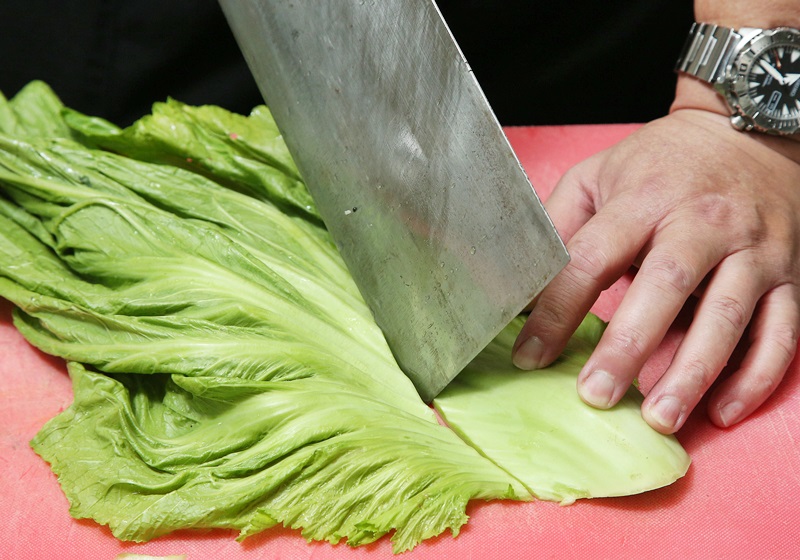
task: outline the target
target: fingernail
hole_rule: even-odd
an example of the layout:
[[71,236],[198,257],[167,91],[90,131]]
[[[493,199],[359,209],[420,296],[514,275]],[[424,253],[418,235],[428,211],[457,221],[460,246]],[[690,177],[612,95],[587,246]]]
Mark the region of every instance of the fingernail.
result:
[[739,401],[732,401],[722,406],[719,410],[720,419],[725,428],[734,424],[740,419],[740,416],[744,408],[743,404]]
[[532,336],[520,345],[514,353],[513,358],[513,362],[516,367],[525,370],[530,370],[540,368],[542,358],[544,351],[544,346],[541,340],[537,336]]
[[653,419],[666,430],[672,430],[676,425],[683,410],[683,405],[678,399],[672,396],[663,396],[651,407],[650,412]]
[[588,404],[600,408],[607,408],[609,407],[616,388],[615,380],[605,371],[601,370],[595,370],[585,379],[582,382],[579,389],[581,396]]

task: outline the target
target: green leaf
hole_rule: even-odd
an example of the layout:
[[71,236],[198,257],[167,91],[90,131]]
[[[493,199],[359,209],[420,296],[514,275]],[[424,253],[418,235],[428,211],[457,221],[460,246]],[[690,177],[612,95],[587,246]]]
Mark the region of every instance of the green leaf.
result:
[[318,213],[267,107],[257,106],[247,117],[231,113],[219,107],[211,106],[192,107],[171,99],[153,106],[153,114],[144,117],[123,130],[96,118],[84,116],[73,110],[65,112],[64,117],[74,132],[93,145],[148,162],[165,163],[208,175],[227,187],[260,198],[266,198],[286,212],[290,212],[321,223]]
[[72,362],[69,369],[75,385],[76,403],[44,427],[33,441],[34,449],[50,461],[71,502],[70,513],[77,518],[89,517],[109,526],[117,537],[127,540],[148,540],[178,528],[221,527],[240,529],[243,537],[278,524],[301,529],[306,538],[335,542],[344,537],[351,546],[371,542],[395,528],[394,550],[403,551],[449,527],[455,534],[466,519],[464,509],[469,498],[526,498],[525,489],[441,426],[342,382],[322,377],[269,381],[154,375],[101,375]]
[[28,137],[70,137],[72,132],[61,117],[61,111],[64,107],[60,99],[47,84],[41,81],[32,81],[24,87],[8,102],[0,101],[0,131],[9,134]]

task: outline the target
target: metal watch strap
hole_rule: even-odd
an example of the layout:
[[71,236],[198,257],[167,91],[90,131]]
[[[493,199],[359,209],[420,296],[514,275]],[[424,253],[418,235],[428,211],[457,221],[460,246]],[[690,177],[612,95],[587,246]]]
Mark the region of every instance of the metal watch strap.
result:
[[733,29],[712,24],[702,23],[694,23],[687,38],[676,66],[677,71],[684,72],[710,83],[717,83],[723,77],[726,67],[742,36]]

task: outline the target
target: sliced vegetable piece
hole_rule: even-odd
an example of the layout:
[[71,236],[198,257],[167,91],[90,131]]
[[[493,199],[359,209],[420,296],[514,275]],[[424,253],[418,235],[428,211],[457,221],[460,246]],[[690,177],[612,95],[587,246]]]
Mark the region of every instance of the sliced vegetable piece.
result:
[[575,386],[578,373],[596,345],[604,328],[604,323],[594,315],[588,315],[557,362],[547,368],[535,371],[522,371],[514,367],[510,358],[512,345],[523,323],[522,317],[515,320],[433,401],[436,409],[450,427],[472,446],[523,483],[539,499],[570,503],[579,498],[618,496],[638,493],[668,485],[684,475],[691,461],[674,436],[663,436],[645,423],[640,414],[642,395],[632,387],[619,404],[609,410],[599,410],[587,405],[578,397]]

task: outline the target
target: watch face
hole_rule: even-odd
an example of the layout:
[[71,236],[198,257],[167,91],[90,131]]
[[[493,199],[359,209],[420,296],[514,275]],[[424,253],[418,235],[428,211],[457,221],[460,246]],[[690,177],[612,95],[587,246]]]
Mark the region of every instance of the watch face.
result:
[[786,134],[800,130],[800,33],[790,29],[769,30],[751,41],[735,60],[733,69],[735,73],[732,92],[736,96],[735,103],[741,112],[758,129]]

